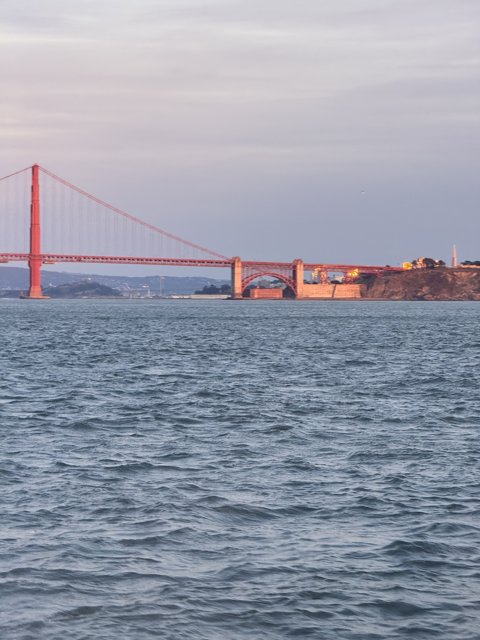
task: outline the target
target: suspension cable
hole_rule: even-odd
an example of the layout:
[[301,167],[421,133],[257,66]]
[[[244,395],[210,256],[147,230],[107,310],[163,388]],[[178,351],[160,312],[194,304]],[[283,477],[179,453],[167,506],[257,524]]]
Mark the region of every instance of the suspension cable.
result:
[[30,170],[33,168],[30,166],[10,174],[2,177],[0,178],[0,182],[9,178],[13,177],[22,173],[28,170]]
[[67,187],[88,198],[97,204],[104,207],[117,214],[131,221],[141,225],[155,232],[202,252],[223,260],[229,260],[225,256],[192,242],[183,239],[157,226],[142,220],[116,207],[76,186],[44,168],[40,167],[42,172]]

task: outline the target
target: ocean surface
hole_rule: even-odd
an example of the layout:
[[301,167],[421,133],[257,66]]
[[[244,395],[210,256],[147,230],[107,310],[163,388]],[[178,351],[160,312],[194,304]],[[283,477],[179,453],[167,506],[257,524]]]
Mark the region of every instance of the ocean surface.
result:
[[1,344],[0,357],[0,638],[41,640],[246,639],[318,638],[323,640],[412,638],[417,639],[467,640],[480,639],[480,303],[213,301],[81,301],[0,301]]

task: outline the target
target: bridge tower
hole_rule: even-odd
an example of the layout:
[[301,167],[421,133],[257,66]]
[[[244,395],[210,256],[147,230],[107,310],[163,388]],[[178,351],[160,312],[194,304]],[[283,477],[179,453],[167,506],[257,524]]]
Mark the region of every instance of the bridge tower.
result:
[[293,279],[295,286],[295,296],[298,300],[304,297],[304,262],[300,259],[296,259],[293,263],[292,273]]
[[231,295],[232,299],[242,299],[242,262],[240,257],[234,257],[232,261],[231,272]]
[[41,253],[40,207],[39,165],[33,165],[32,170],[31,201],[30,238],[29,266],[30,274],[30,284],[28,298],[35,299],[39,299],[44,298],[41,287],[41,268],[42,264]]

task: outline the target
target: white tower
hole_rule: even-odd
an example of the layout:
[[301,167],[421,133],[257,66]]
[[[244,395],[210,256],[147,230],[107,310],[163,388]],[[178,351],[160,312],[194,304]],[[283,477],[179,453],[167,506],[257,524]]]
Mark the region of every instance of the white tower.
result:
[[457,253],[456,246],[454,243],[452,253],[452,268],[456,268],[458,266],[457,257]]

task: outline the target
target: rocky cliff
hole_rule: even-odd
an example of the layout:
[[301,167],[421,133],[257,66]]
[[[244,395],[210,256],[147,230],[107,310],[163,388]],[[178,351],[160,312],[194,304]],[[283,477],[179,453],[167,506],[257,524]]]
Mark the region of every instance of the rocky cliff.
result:
[[455,269],[443,268],[435,269],[418,269],[396,274],[388,274],[372,279],[365,284],[363,297],[373,299],[412,300],[480,300],[480,269],[471,269],[459,268]]

